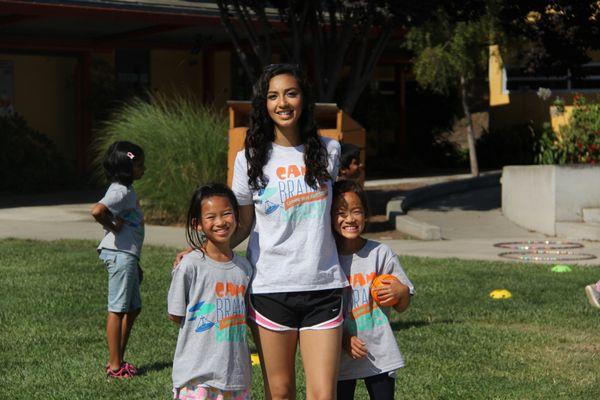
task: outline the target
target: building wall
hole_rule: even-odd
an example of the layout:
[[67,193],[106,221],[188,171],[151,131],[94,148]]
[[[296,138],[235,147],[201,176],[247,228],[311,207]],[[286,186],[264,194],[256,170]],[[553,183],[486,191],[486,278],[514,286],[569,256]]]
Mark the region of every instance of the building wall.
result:
[[546,122],[550,122],[550,113],[549,109],[551,100],[544,101],[538,97],[535,91],[510,92],[510,103],[502,105],[490,106],[489,117],[490,129],[496,130],[527,123],[532,122],[534,127],[540,128]]
[[[77,119],[76,110],[77,68],[78,61],[75,57],[10,54],[0,53],[0,61],[12,62],[13,68],[13,101],[15,111],[22,115],[31,127],[46,135],[56,143],[59,150],[70,159],[75,160],[76,156]],[[203,81],[201,55],[191,56],[188,51],[152,50],[150,56],[150,86],[152,90],[168,93],[190,94],[202,100]],[[229,62],[229,53],[216,53],[214,85],[215,91],[215,101],[222,107],[229,98],[230,87]],[[110,67],[114,67],[114,52],[93,54],[92,57],[105,61]]]
[[[502,129],[521,124],[525,124],[532,123],[534,127],[541,128],[544,123],[551,122],[551,118],[550,107],[557,96],[563,99],[565,105],[569,106],[573,104],[573,97],[578,93],[591,101],[598,101],[600,90],[587,90],[581,91],[575,90],[553,90],[550,98],[545,100],[538,97],[536,90],[512,90],[505,99],[499,91],[502,71],[501,68],[493,68],[491,61],[490,64],[490,107],[489,111],[490,115],[490,129]],[[590,52],[590,56],[593,62],[600,62],[600,52]]]
[[23,116],[31,127],[46,135],[55,142],[60,151],[74,159],[75,155],[75,136],[76,132],[75,105],[77,59],[73,57],[4,54],[0,54],[0,60],[13,62],[13,76],[14,108],[16,112]]
[[150,82],[151,90],[165,93],[190,95],[200,100],[202,99],[202,57],[199,55],[192,55],[187,51],[163,50],[152,50],[150,53]]
[[228,51],[219,51],[214,53],[214,70],[213,93],[214,105],[219,108],[225,108],[227,100],[231,100],[231,53]]

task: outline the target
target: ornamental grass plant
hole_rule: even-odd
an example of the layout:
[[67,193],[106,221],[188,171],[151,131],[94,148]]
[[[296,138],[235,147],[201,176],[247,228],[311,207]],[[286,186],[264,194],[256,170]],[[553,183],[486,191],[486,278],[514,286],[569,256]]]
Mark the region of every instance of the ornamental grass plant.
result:
[[134,184],[148,223],[163,224],[181,223],[185,219],[188,202],[194,188],[207,182],[225,182],[227,170],[227,124],[226,117],[214,108],[199,104],[190,97],[150,94],[148,101],[138,98],[134,98],[113,114],[111,118],[105,123],[93,145],[95,171],[97,176],[103,176],[102,159],[109,145],[118,140],[126,140],[138,144],[144,149],[146,170],[144,177]]

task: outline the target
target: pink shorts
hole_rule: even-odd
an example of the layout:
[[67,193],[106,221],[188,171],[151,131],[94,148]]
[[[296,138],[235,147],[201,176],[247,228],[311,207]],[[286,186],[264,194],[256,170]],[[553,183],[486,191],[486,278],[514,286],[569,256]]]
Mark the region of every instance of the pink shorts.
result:
[[213,387],[208,387],[194,384],[194,381],[192,381],[183,387],[177,389],[173,388],[174,399],[183,400],[250,400],[250,393],[249,389],[242,390],[228,391],[221,390]]

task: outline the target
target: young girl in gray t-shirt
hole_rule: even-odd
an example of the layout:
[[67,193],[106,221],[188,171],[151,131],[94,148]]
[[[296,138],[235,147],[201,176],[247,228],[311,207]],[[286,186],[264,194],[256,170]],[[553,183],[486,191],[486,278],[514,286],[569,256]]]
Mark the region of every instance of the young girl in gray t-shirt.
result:
[[168,318],[180,325],[172,372],[174,399],[221,399],[245,400],[249,398],[251,379],[251,365],[246,338],[247,334],[245,296],[252,273],[252,267],[246,259],[233,253],[230,240],[237,227],[238,213],[238,204],[232,191],[223,184],[211,184],[199,188],[193,195],[187,217],[187,240],[194,250],[185,255],[178,267],[172,271],[172,279],[168,296]]
[[117,141],[110,145],[105,154],[102,165],[111,184],[103,198],[93,206],[91,213],[96,221],[103,226],[105,234],[97,249],[100,259],[104,262],[108,275],[108,291],[106,331],[109,356],[105,369],[107,377],[117,379],[127,379],[137,375],[137,369],[124,359],[127,343],[135,321],[141,311],[142,305],[140,287],[143,275],[139,262],[144,238],[144,217],[133,185],[134,181],[141,179],[145,171],[145,160],[143,148],[133,143],[125,141]]
[[[359,184],[353,181],[337,181],[333,188],[332,223],[339,255],[340,263],[351,285],[346,292],[344,329],[342,342],[343,348],[338,379],[337,394],[338,400],[353,399],[357,379],[364,379],[371,400],[394,400],[395,371],[405,365],[389,323],[390,305],[400,313],[408,308],[414,288],[401,266],[397,257],[387,245],[365,239],[360,236],[365,227],[367,210],[366,196]],[[375,276],[389,274],[396,278],[383,279],[383,286],[377,290],[378,303],[373,299],[371,293],[371,284]]]

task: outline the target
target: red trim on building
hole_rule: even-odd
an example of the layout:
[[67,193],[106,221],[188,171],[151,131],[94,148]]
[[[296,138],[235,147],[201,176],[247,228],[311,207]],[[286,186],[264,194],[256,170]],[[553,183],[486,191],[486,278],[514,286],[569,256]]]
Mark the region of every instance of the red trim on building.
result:
[[75,106],[76,112],[76,130],[77,134],[76,147],[76,151],[78,172],[82,175],[85,173],[88,165],[88,154],[91,135],[91,56],[88,52],[79,54],[77,68],[76,102]]
[[85,17],[102,17],[112,19],[130,20],[132,19],[149,21],[154,22],[169,23],[181,25],[195,25],[199,24],[220,25],[219,15],[210,15],[195,13],[185,10],[171,12],[166,8],[152,10],[144,9],[138,3],[135,9],[132,7],[118,7],[113,4],[105,4],[91,5],[60,3],[46,3],[11,0],[0,0],[0,7],[2,12],[8,14],[31,15],[42,15],[60,17],[74,17],[78,18]]

